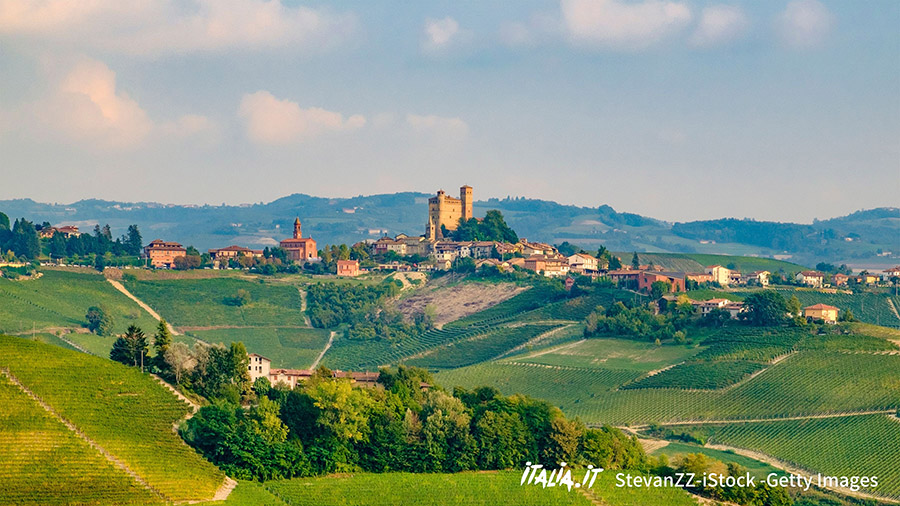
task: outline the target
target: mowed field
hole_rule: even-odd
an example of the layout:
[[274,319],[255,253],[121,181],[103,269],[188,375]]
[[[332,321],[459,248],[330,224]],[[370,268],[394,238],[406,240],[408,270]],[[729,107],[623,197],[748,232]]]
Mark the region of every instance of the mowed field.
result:
[[11,333],[30,333],[33,328],[39,330],[49,328],[79,328],[86,324],[85,315],[90,306],[104,306],[113,318],[115,332],[122,333],[130,324],[135,324],[147,331],[155,327],[155,320],[131,300],[119,292],[98,273],[87,270],[71,271],[42,269],[43,276],[35,280],[15,281],[0,278],[0,332]]
[[222,343],[227,345],[232,342],[243,342],[250,353],[260,354],[271,360],[273,368],[308,368],[324,348],[328,340],[329,330],[310,328],[256,327],[249,328],[232,328],[209,330],[194,330],[188,331],[187,335],[211,343]]
[[[174,502],[210,499],[223,482],[224,474],[185,444],[172,427],[190,412],[189,407],[153,379],[137,370],[105,359],[18,337],[0,336],[0,365],[81,432],[128,467],[148,485],[139,487],[161,502]],[[124,481],[108,471],[110,465],[97,449],[87,452],[83,447],[67,439],[53,422],[62,423],[55,417],[41,421],[35,414],[35,408],[8,386],[8,381],[3,389],[23,411],[9,409],[5,402],[3,411],[16,416],[0,416],[0,434],[20,433],[19,445],[3,446],[7,458],[0,458],[0,472],[21,465],[20,452],[34,450],[35,465],[30,467],[29,480],[18,484],[17,492],[30,498],[30,504],[46,504],[57,498],[57,484],[47,485],[69,461],[74,466],[91,464],[97,468],[72,477],[62,476],[64,480],[87,480],[96,473],[101,477],[111,474],[108,486],[79,487],[77,483],[63,484],[90,498],[84,504],[126,504],[119,493],[129,487],[130,479]],[[51,458],[60,466],[40,464],[43,445],[54,444],[53,437],[61,445]],[[23,433],[21,415],[48,426],[47,439],[42,439],[43,433],[32,429]],[[147,494],[140,492],[136,496],[140,503]]]
[[[564,488],[546,488],[520,485],[521,471],[487,471],[449,474],[386,473],[382,474],[360,473],[271,481],[264,483],[241,482],[226,502],[203,504],[227,506],[319,506],[323,504],[341,506],[391,506],[405,504],[429,506],[493,506],[507,504],[530,506],[591,506],[595,501],[608,506],[642,506],[653,504],[678,506],[697,505],[696,499],[680,489],[615,488],[615,472],[600,473],[591,489],[584,493],[574,488],[571,492]],[[572,478],[580,479],[575,471]]]
[[[234,326],[248,327],[261,326],[285,326],[304,327],[304,317],[301,307],[301,296],[298,287],[268,282],[260,278],[219,277],[213,278],[162,280],[129,282],[124,285],[137,297],[152,307],[164,318],[177,327],[211,327]],[[235,305],[228,300],[237,294],[239,290],[244,290],[250,294],[249,304]]]

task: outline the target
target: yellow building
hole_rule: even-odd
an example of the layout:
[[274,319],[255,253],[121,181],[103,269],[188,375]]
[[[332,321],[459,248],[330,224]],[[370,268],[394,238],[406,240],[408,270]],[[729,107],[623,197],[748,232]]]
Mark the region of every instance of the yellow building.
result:
[[473,188],[466,185],[460,188],[460,199],[446,195],[443,190],[439,190],[435,197],[428,199],[429,211],[425,237],[430,240],[442,239],[442,226],[448,230],[457,230],[460,219],[468,220],[473,217]]
[[817,320],[822,320],[828,323],[836,323],[838,316],[839,308],[824,304],[819,303],[814,305],[803,308],[803,316],[808,319]]

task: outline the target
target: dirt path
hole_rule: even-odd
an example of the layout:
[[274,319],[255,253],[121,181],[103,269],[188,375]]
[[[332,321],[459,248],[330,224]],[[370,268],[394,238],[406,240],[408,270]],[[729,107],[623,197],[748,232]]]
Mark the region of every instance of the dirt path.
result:
[[900,320],[900,314],[894,304],[891,298],[886,298],[886,299],[891,310],[897,319]]
[[299,288],[298,289],[301,299],[301,309],[305,325],[310,328],[312,327],[310,319],[307,313],[307,292]]
[[118,468],[129,475],[142,486],[167,502],[172,501],[146,482],[142,477],[132,470],[123,462],[116,457],[90,438],[75,425],[71,422],[63,417],[53,408],[23,384],[7,369],[0,369],[0,373],[10,379],[20,390],[31,398],[50,414],[106,458]]
[[243,325],[214,325],[210,326],[180,326],[179,329],[184,332],[197,331],[231,329],[256,329],[269,328],[282,329],[280,328],[289,329],[304,329],[309,327],[303,326],[277,325],[267,325],[261,326],[249,325],[251,326]]
[[325,354],[331,346],[335,336],[337,335],[337,332],[331,330],[330,334],[329,339],[324,348],[310,367],[310,369],[316,369],[321,361]]
[[[161,320],[162,319],[160,315],[148,305],[135,296],[129,291],[118,281],[107,278],[107,281],[119,291],[135,302],[151,316],[157,320]],[[174,328],[171,324],[167,322],[170,332],[174,335],[181,335],[181,333]]]
[[[709,425],[730,424],[757,423],[767,422],[790,421],[817,419],[838,418],[856,416],[862,416],[882,414],[890,415],[896,413],[896,410],[877,410],[809,415],[788,417],[772,418],[742,419],[720,420],[694,420],[660,423],[661,426]],[[630,426],[630,429],[641,430],[649,427],[648,424]]]
[[574,326],[573,322],[568,324],[554,328],[535,337],[526,342],[519,345],[503,353],[491,360],[494,360],[508,356],[517,353],[517,352],[526,348],[537,344],[552,337],[561,332]]

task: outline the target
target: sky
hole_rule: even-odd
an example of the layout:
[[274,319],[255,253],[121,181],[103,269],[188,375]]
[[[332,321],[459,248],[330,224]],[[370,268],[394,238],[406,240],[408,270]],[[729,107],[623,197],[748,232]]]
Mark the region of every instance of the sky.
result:
[[848,214],[859,209],[900,205],[900,2],[893,0],[842,1],[566,0],[557,1],[305,2],[270,0],[90,0],[0,0],[0,199],[24,198],[64,204],[85,198],[203,204],[267,202],[292,193],[333,197],[473,187],[477,198],[520,196],[586,206],[612,205],[615,209],[675,221],[730,217],[802,222]]

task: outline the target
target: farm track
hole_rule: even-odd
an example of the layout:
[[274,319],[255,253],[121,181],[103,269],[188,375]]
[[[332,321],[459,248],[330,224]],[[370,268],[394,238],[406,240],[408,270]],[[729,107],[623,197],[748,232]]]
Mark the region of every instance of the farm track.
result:
[[0,369],[0,374],[4,375],[12,381],[20,390],[31,398],[36,402],[46,411],[102,455],[114,465],[121,470],[130,476],[143,487],[151,492],[166,502],[172,502],[172,501],[148,483],[139,475],[128,467],[125,463],[90,438],[73,423],[61,416],[53,407],[48,404],[22,383],[7,369]]
[[890,309],[898,320],[900,320],[900,314],[897,309],[893,302],[893,301],[889,296],[886,300]]
[[338,333],[334,331],[330,331],[329,339],[324,349],[319,354],[316,359],[310,367],[310,369],[316,369],[326,353],[330,348],[333,342],[333,341],[337,334]]
[[[106,280],[119,291],[135,302],[142,308],[152,317],[158,321],[162,319],[160,315],[148,305],[128,291],[119,281],[107,278]],[[169,331],[174,335],[182,335],[174,326],[167,322],[167,326],[169,327]]]
[[300,294],[301,300],[301,311],[303,315],[303,318],[305,326],[312,329],[311,321],[307,313],[307,291],[304,290],[298,287],[298,290]]
[[541,334],[532,339],[509,350],[499,355],[491,360],[495,360],[515,353],[530,346],[532,346],[550,338],[566,329],[573,327],[577,323],[573,322],[559,327],[557,327]]
[[[692,420],[661,423],[657,425],[664,426],[712,425],[756,423],[788,421],[795,421],[817,419],[840,418],[855,416],[880,415],[878,414],[891,415],[897,412],[895,408],[888,410],[875,410],[807,415],[772,418],[705,420]],[[626,428],[633,430],[639,430],[649,428],[648,424],[634,425]],[[596,427],[603,426],[598,424],[588,424],[589,426]]]
[[214,330],[235,329],[261,329],[265,328],[280,329],[305,329],[309,327],[303,326],[279,325],[245,326],[239,325],[214,325],[212,326],[180,326],[179,329],[185,332]]

